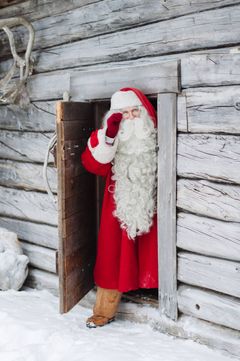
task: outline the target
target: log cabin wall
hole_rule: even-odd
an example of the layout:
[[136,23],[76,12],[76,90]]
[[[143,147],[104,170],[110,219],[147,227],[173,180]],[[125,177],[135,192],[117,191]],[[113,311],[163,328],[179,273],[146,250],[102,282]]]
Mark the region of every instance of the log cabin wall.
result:
[[[177,235],[178,259],[178,304],[181,312],[240,330],[240,295],[239,291],[240,273],[240,172],[239,168],[240,156],[240,124],[239,120],[240,100],[240,56],[238,47],[240,34],[240,1],[226,0],[200,2],[196,0],[172,1],[155,0],[147,1],[136,0],[120,1],[105,0],[63,1],[42,0],[36,1],[29,0],[10,5],[6,1],[0,11],[0,18],[23,16],[33,24],[36,34],[33,55],[35,59],[34,73],[29,80],[28,87],[32,103],[26,111],[12,105],[0,105],[1,144],[0,149],[0,225],[17,232],[31,264],[29,283],[34,286],[48,288],[57,294],[58,282],[56,266],[57,234],[57,213],[44,188],[42,176],[42,166],[48,142],[55,129],[55,101],[62,98],[63,91],[69,91],[73,101],[78,98],[82,91],[87,88],[89,81],[89,71],[101,71],[142,64],[146,64],[177,59],[181,61],[181,94],[178,98],[177,180],[177,200],[178,212]],[[7,69],[11,61],[8,41],[1,32],[0,47],[0,73]],[[49,177],[52,188],[57,196],[57,182],[56,171],[51,157]],[[14,33],[18,40],[17,50],[24,49],[26,35],[20,28]]]

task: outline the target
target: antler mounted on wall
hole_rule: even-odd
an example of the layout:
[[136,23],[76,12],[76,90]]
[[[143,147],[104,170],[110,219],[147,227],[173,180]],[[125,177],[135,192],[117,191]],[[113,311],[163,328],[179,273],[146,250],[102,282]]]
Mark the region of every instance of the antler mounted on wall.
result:
[[[31,75],[33,68],[33,61],[31,58],[31,53],[33,46],[35,34],[33,26],[26,20],[21,17],[17,17],[13,18],[4,19],[0,20],[0,27],[4,30],[8,37],[11,51],[13,58],[13,63],[12,65],[5,75],[0,81],[0,102],[7,103],[14,103],[23,106],[29,103],[29,97],[26,90],[25,84],[28,76]],[[28,43],[24,57],[19,56],[16,50],[13,32],[9,28],[21,25],[26,27],[29,32],[29,38]],[[19,77],[14,79],[15,72],[19,67]]]

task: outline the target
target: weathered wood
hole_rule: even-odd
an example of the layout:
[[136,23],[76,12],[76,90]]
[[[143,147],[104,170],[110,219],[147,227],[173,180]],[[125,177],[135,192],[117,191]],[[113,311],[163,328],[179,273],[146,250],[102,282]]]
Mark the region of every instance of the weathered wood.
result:
[[[183,94],[186,98],[186,108],[188,123],[188,132],[205,132],[212,133],[216,132],[229,133],[235,133],[240,134],[240,124],[239,120],[240,116],[240,90],[239,86],[217,86],[219,87],[193,88],[187,89],[183,91]],[[205,76],[205,72],[199,74],[199,77]],[[234,60],[232,57],[232,65],[234,64]],[[226,80],[228,77],[226,74]]]
[[201,254],[203,255],[217,257],[231,260],[240,261],[240,223],[228,222],[222,221],[180,212],[177,219],[177,247],[189,251]]
[[[9,160],[0,160],[0,185],[10,187],[23,188],[27,190],[35,190],[46,191],[45,184],[43,181],[43,166],[38,164],[18,162]],[[57,173],[56,168],[48,166],[47,173],[49,183],[53,192],[56,193],[57,191]]]
[[[79,179],[76,175],[76,168],[81,169],[79,151],[86,142],[94,126],[94,105],[90,103],[82,103],[62,102],[57,102],[57,151],[58,185],[59,252],[60,308],[61,313],[69,311],[93,286],[93,267],[95,262],[96,224],[95,196],[96,180],[93,174],[87,173],[82,175],[85,180],[78,192],[69,195],[69,182],[74,186],[74,182]],[[65,172],[68,171],[67,177]],[[72,126],[74,131],[71,130]]]
[[[35,49],[50,47],[59,44],[66,43],[102,34],[134,27],[152,22],[173,18],[198,11],[217,8],[227,5],[235,4],[234,0],[223,0],[212,3],[210,2],[202,3],[192,2],[189,0],[182,1],[181,6],[177,0],[166,3],[164,1],[152,0],[149,2],[144,2],[140,0],[129,0],[115,3],[110,0],[106,0],[97,2],[93,1],[69,2],[60,2],[56,5],[53,1],[38,1],[37,4],[27,1],[17,8],[13,6],[7,9],[1,10],[1,17],[5,16],[13,17],[14,12],[17,16],[25,16],[29,21],[33,21],[33,25],[36,31]],[[15,35],[17,42],[17,48],[22,51],[27,40],[24,32],[19,28]],[[5,41],[1,40],[2,55],[8,54],[9,50]]]
[[240,331],[240,299],[213,292],[214,291],[205,290],[190,286],[180,285],[178,289],[178,306],[180,311],[186,314],[218,324],[223,325]]
[[179,281],[183,282],[188,284],[206,288],[213,290],[233,296],[240,297],[240,290],[239,286],[240,282],[240,262],[233,261],[204,256],[186,252],[178,252],[178,272],[177,276]]
[[[45,155],[47,150],[48,143],[53,135],[53,133],[46,133],[26,132],[10,131],[2,130],[0,133],[0,157],[6,159],[19,160],[27,162],[44,162]],[[49,163],[53,163],[53,157],[50,152]]]
[[[110,69],[103,72],[101,71],[87,72],[80,72],[71,77],[72,95],[73,98],[81,97],[82,99],[103,98],[109,98],[116,90],[129,84],[134,87],[141,89],[146,94],[152,94],[160,92],[179,92],[178,69],[178,61],[167,62],[156,63],[149,65],[137,65],[136,63],[131,67],[122,67],[118,69]],[[92,82],[88,80],[92,78]]]
[[240,199],[240,187],[238,186],[220,184],[202,180],[198,181],[192,180],[180,179],[177,183],[177,205],[180,209],[201,215],[217,219],[234,222],[240,222],[240,209],[239,205]]
[[27,109],[23,109],[18,106],[13,104],[5,105],[0,105],[0,128],[3,129],[10,130],[29,131],[38,132],[43,131],[48,132],[55,131],[55,101],[46,101],[44,102],[34,102],[28,105]]
[[197,134],[178,134],[177,151],[177,174],[182,177],[191,178],[199,178],[230,183],[240,184],[240,174],[239,170],[240,158],[240,137],[238,136],[225,135]]
[[47,194],[38,192],[30,191],[19,190],[0,186],[0,212],[1,216],[6,216],[15,218],[19,218],[23,220],[44,223],[51,225],[57,225],[57,211],[54,205],[49,198]]
[[16,233],[19,239],[28,241],[35,244],[44,247],[46,247],[57,250],[58,246],[58,231],[57,227],[50,226],[45,224],[34,223],[29,221],[4,217],[0,216],[0,226],[5,228]]
[[[27,19],[31,21],[45,17],[51,15],[53,15],[64,12],[90,4],[96,1],[94,0],[81,0],[81,3],[79,3],[79,0],[72,0],[68,2],[58,2],[57,4],[55,0],[38,0],[36,3],[31,0],[1,0],[1,4],[5,2],[7,4],[9,1],[9,6],[7,6],[1,10],[0,18],[4,18],[16,16],[20,16],[27,17]],[[13,6],[14,2],[19,4]],[[10,7],[10,1],[13,2]]]
[[26,281],[24,285],[37,289],[41,290],[45,289],[57,296],[59,295],[58,282],[58,276],[55,274],[45,271],[37,269],[30,267],[29,272],[29,274]]
[[160,312],[175,320],[177,319],[177,297],[176,242],[176,94],[158,94],[158,143],[159,148],[158,159],[158,245],[159,273],[159,304]]
[[[156,56],[162,54],[176,53],[198,49],[204,49],[219,46],[238,44],[240,32],[239,28],[240,16],[240,5],[213,10],[182,16],[178,18],[161,21],[153,24],[144,25],[139,27],[118,32],[103,35],[99,35],[71,43],[51,47],[50,51],[42,51],[36,61],[36,72],[42,72],[62,68],[67,68],[91,64],[101,63],[110,61],[117,61],[151,55]],[[214,31],[214,36],[210,37],[208,36]]]
[[29,263],[32,267],[36,267],[36,268],[54,273],[56,273],[56,251],[48,248],[39,246],[29,243],[21,241],[20,241],[23,251],[23,253],[27,255],[29,258]]
[[8,7],[6,6],[10,7],[10,6],[15,4],[19,4],[25,1],[23,0],[1,0],[0,7],[1,8]]
[[[205,86],[228,85],[239,84],[240,80],[239,68],[240,62],[240,54],[215,54],[211,53],[213,54],[192,55],[182,58],[181,65],[181,70],[182,88],[186,88],[194,86]],[[230,29],[229,33],[235,32],[230,24]],[[233,23],[233,19],[230,14],[231,21],[229,22]],[[220,33],[215,39],[219,40]],[[220,40],[219,43],[220,46]]]
[[184,94],[179,94],[177,98],[177,127],[178,131],[185,132],[189,131],[188,130],[188,125],[187,112],[186,95]]
[[[28,82],[28,86],[30,97],[33,100],[57,98],[61,98],[62,93],[69,90],[71,81],[71,89],[70,93],[73,101],[78,100],[96,99],[109,98],[116,90],[129,84],[140,89],[146,94],[153,94],[159,92],[179,92],[178,75],[178,61],[169,62],[162,62],[149,65],[137,66],[135,62],[128,66],[124,67],[122,66],[116,69],[107,67],[103,73],[103,69],[90,71],[69,71],[69,73],[61,71],[52,72],[47,74],[36,75],[29,78]],[[68,78],[68,82],[64,80]],[[46,82],[48,85],[46,89]]]

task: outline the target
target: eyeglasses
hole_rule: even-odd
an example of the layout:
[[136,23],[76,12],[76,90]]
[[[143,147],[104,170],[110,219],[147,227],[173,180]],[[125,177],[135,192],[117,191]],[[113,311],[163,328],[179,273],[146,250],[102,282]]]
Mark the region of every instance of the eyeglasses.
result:
[[123,120],[124,119],[129,119],[131,114],[133,118],[138,117],[140,114],[140,106],[136,106],[138,107],[134,107],[128,110],[126,110],[122,111]]

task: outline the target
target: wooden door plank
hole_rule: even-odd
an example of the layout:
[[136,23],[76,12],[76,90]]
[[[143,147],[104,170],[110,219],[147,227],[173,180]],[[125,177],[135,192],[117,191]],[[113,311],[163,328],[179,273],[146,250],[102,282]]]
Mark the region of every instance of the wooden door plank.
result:
[[58,257],[59,263],[60,312],[63,313],[69,311],[93,286],[93,267],[95,262],[96,222],[96,181],[93,174],[84,172],[81,162],[80,155],[85,147],[90,133],[93,129],[94,123],[94,108],[92,104],[88,103],[79,103],[63,102],[61,101],[57,103],[57,155],[58,177],[58,196],[59,218],[59,253]]

